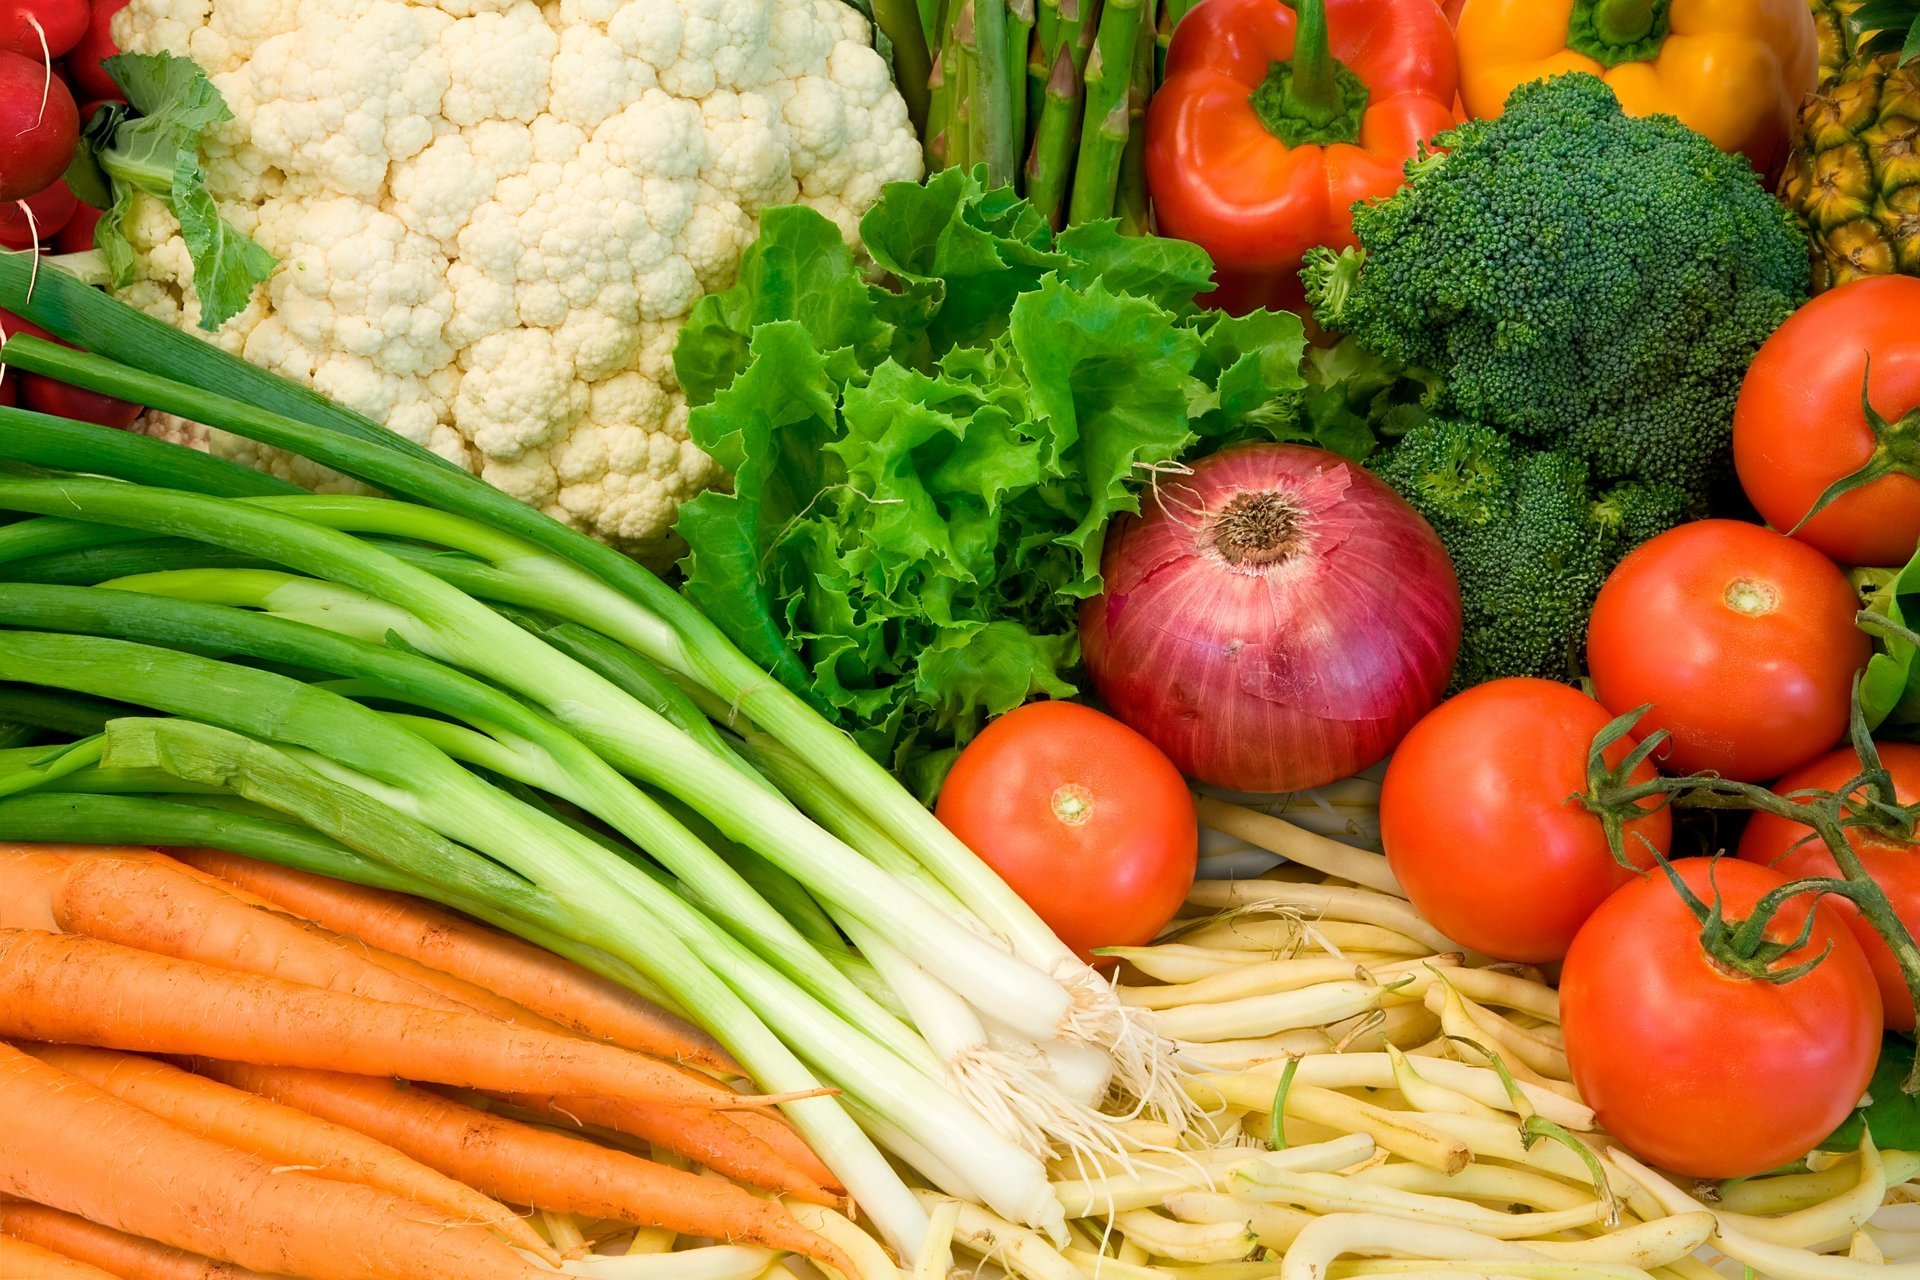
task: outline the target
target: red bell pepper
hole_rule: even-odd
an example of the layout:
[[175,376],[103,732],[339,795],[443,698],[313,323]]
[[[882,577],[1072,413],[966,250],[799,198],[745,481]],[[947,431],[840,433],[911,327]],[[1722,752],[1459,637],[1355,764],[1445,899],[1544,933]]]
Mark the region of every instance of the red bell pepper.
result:
[[1357,201],[1387,196],[1402,184],[1404,167],[1422,144],[1454,123],[1457,70],[1453,32],[1436,0],[1296,0],[1292,9],[1275,0],[1203,0],[1181,20],[1172,37],[1163,85],[1150,103],[1146,131],[1146,172],[1160,231],[1205,247],[1216,262],[1222,304],[1235,311],[1259,305],[1298,305],[1302,293],[1297,274],[1310,247],[1353,245],[1350,207]]

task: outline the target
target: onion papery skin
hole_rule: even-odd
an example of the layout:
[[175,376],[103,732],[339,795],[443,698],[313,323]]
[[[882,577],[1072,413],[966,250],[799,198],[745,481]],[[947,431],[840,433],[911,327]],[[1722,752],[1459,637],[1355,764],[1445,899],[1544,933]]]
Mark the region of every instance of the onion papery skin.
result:
[[1432,528],[1390,488],[1356,464],[1324,450],[1299,445],[1253,444],[1232,448],[1196,463],[1190,475],[1159,477],[1138,516],[1122,516],[1108,528],[1102,559],[1104,590],[1081,609],[1081,640],[1093,684],[1114,714],[1156,744],[1192,779],[1237,791],[1278,792],[1323,785],[1376,763],[1442,698],[1457,656],[1462,628],[1460,595],[1452,565]]

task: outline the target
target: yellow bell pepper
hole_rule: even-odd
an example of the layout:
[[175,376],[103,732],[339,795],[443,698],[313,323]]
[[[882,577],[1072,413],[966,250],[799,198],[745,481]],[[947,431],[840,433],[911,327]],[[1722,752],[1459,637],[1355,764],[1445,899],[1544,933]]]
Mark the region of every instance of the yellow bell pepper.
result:
[[1741,152],[1761,173],[1775,173],[1787,158],[1797,106],[1815,86],[1817,63],[1815,27],[1807,0],[1467,0],[1457,23],[1461,93],[1467,113],[1476,118],[1497,117],[1509,92],[1520,84],[1575,70],[1603,77],[1630,115],[1672,114],[1728,152]]

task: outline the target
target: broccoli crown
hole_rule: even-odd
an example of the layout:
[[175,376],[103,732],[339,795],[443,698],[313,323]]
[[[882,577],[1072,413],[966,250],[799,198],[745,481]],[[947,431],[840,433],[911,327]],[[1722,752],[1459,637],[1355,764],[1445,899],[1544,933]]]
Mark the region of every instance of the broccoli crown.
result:
[[1569,74],[1519,87],[1496,120],[1467,122],[1437,140],[1444,151],[1410,165],[1409,182],[1394,197],[1355,209],[1353,226],[1365,253],[1336,259],[1322,250],[1308,268],[1309,291],[1322,323],[1389,357],[1433,370],[1444,382],[1443,410],[1577,455],[1599,480],[1641,480],[1702,495],[1727,462],[1732,408],[1745,370],[1758,346],[1806,296],[1809,270],[1805,239],[1743,158],[1722,152],[1671,117],[1627,118],[1607,85],[1591,75]]
[[1463,599],[1463,644],[1453,680],[1457,688],[1504,676],[1529,675],[1566,679],[1577,670],[1588,613],[1606,575],[1629,548],[1682,520],[1688,503],[1679,490],[1631,482],[1609,486],[1597,493],[1588,463],[1570,451],[1534,446],[1483,424],[1437,419],[1412,429],[1373,463],[1376,473],[1405,497],[1436,529],[1456,566]]

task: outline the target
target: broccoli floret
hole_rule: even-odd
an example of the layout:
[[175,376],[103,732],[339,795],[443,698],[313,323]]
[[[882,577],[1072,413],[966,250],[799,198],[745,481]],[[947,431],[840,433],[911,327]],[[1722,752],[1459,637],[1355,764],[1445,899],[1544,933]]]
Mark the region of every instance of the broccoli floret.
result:
[[1467,122],[1436,140],[1443,150],[1411,165],[1408,184],[1392,197],[1353,212],[1360,252],[1317,252],[1308,264],[1308,291],[1320,322],[1384,356],[1433,371],[1444,385],[1438,409],[1576,456],[1599,481],[1640,481],[1703,497],[1728,463],[1731,412],[1744,371],[1760,343],[1806,298],[1809,268],[1805,238],[1742,157],[1725,154],[1671,117],[1627,118],[1608,86],[1593,76],[1569,74],[1517,88],[1496,120]]
[[1433,525],[1456,565],[1463,601],[1463,644],[1453,680],[1457,688],[1512,674],[1564,679],[1576,673],[1588,615],[1605,575],[1631,546],[1679,522],[1688,503],[1679,491],[1635,483],[1613,486],[1597,497],[1589,466],[1571,451],[1538,447],[1483,424],[1440,419],[1414,428],[1376,460],[1373,468]]

